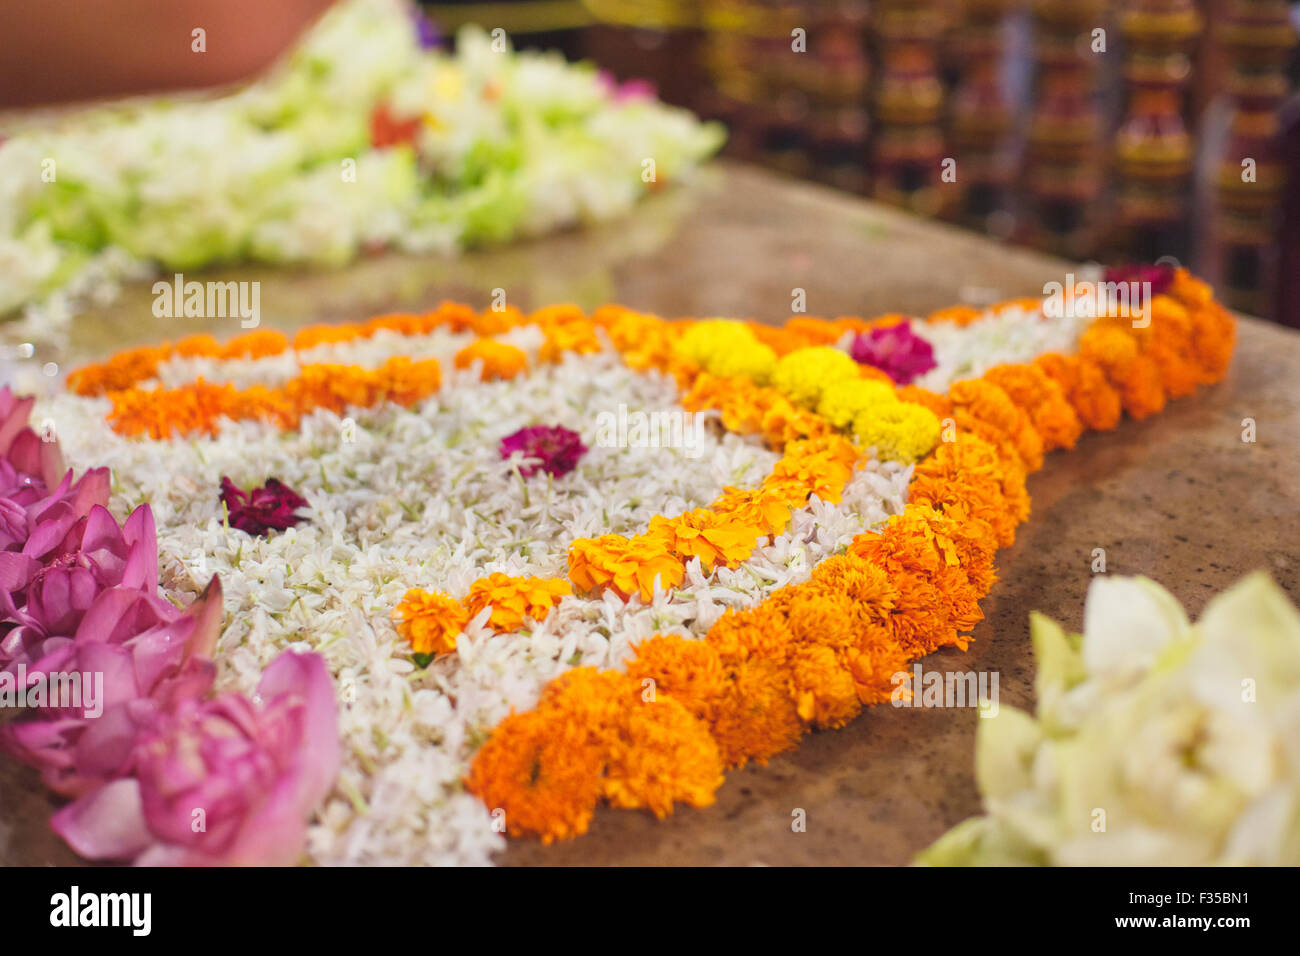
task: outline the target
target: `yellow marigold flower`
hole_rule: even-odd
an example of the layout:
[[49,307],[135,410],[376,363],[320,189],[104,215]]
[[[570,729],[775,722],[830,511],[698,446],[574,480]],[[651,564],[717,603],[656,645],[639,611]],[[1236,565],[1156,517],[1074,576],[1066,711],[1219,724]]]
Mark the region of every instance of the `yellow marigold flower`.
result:
[[937,417],[923,406],[900,402],[894,405],[886,405],[864,411],[855,419],[854,429],[860,444],[869,447],[874,446],[880,458],[908,463],[915,462],[931,450],[939,441],[942,426]]
[[824,389],[817,407],[818,414],[832,423],[836,428],[848,429],[861,413],[870,409],[898,401],[894,388],[886,383],[863,378],[836,381]]
[[772,375],[772,385],[797,404],[812,409],[817,407],[824,390],[835,382],[859,378],[858,365],[849,355],[830,346],[815,346],[796,350],[781,358],[777,363]]
[[674,351],[683,357],[693,360],[702,366],[707,367],[709,360],[715,353],[737,347],[743,347],[757,343],[756,337],[743,323],[725,319],[713,319],[692,323],[674,344]]
[[517,347],[488,338],[480,338],[456,354],[454,361],[455,367],[459,369],[468,369],[477,361],[481,361],[481,379],[485,381],[496,379],[510,379],[515,377],[527,368],[527,354]]
[[509,633],[519,629],[526,618],[542,620],[564,595],[573,593],[570,583],[558,578],[510,577],[500,573],[493,573],[488,577],[474,582],[465,600],[465,605],[471,617],[476,615],[485,607],[490,606],[493,610],[486,624],[498,633]]
[[445,593],[413,589],[408,591],[392,613],[399,634],[410,643],[417,663],[426,664],[435,656],[454,651],[458,637],[468,623],[470,615],[461,603]]
[[656,516],[651,519],[648,536],[661,540],[667,550],[683,561],[697,556],[706,571],[711,571],[717,563],[732,568],[751,555],[759,537],[764,533],[762,528],[742,524],[732,516],[716,513],[707,509],[697,509],[674,518]]
[[581,591],[594,591],[609,587],[625,600],[638,593],[645,602],[652,600],[656,578],[662,589],[666,590],[680,584],[684,576],[682,561],[665,547],[662,539],[646,536],[628,538],[618,535],[606,535],[601,537],[575,540],[569,550],[569,574],[571,582]]

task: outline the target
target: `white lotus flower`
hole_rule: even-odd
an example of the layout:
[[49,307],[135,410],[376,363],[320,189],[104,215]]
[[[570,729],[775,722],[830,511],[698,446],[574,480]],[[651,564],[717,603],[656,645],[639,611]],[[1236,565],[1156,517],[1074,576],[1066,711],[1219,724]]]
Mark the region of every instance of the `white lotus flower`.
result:
[[1300,854],[1300,615],[1266,574],[1250,576],[1211,603],[1194,627],[1168,592],[1142,577],[1097,580],[1088,593],[1083,636],[1069,635],[1044,617],[1034,616],[1032,631],[1038,665],[1038,719],[1008,707],[978,726],[976,779],[985,799],[987,814],[958,826],[918,858],[927,864],[1190,865],[1296,865]]

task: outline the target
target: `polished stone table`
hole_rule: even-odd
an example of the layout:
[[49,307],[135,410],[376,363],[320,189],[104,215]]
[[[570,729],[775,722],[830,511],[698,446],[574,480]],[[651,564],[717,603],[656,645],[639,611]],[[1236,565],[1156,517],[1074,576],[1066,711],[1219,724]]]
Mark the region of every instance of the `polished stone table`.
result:
[[[450,297],[485,308],[496,288],[521,309],[570,300],[590,309],[609,300],[668,316],[727,315],[780,321],[788,317],[793,289],[805,289],[810,315],[922,313],[955,302],[1041,294],[1044,282],[1060,279],[1067,264],[847,196],[731,164],[717,164],[697,184],[656,194],[626,221],[452,260],[383,256],[331,273],[223,268],[201,278],[261,281],[263,325],[289,329],[308,322],[359,319],[382,311],[419,308]],[[1002,705],[1031,707],[1033,668],[1027,617],[1034,608],[1079,628],[1093,548],[1105,548],[1110,573],[1144,574],[1161,582],[1193,611],[1250,570],[1265,568],[1296,598],[1300,593],[1300,334],[1243,318],[1235,362],[1225,383],[1174,403],[1155,418],[1084,438],[1073,452],[1053,454],[1029,483],[1034,514],[998,561],[1000,580],[982,604],[986,615],[968,652],[945,649],[925,663],[939,670],[997,671]],[[806,736],[797,750],[729,775],[711,809],[682,809],[662,822],[645,813],[600,810],[586,837],[556,846],[515,840],[500,861],[521,864],[898,864],[980,807],[972,778],[976,711],[884,708],[867,711],[843,729]],[[68,366],[131,344],[207,330],[221,338],[239,333],[237,320],[155,319],[148,284],[129,288],[115,306],[81,318],[67,350],[42,356]],[[69,863],[77,860],[48,830],[46,820],[57,804],[42,791],[33,773],[0,761],[0,863]],[[1242,419],[1257,422],[1258,442],[1242,443]],[[806,833],[791,832],[792,812],[806,810]]]

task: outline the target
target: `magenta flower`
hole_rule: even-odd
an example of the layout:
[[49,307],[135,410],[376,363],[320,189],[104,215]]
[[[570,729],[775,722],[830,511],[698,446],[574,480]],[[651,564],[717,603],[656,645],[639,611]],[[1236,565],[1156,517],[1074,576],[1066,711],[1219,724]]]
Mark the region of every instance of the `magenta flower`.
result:
[[1152,295],[1164,293],[1172,284],[1175,273],[1174,267],[1164,264],[1127,264],[1122,266],[1107,267],[1103,274],[1103,281],[1110,283],[1150,282],[1150,290]]
[[877,368],[887,373],[896,384],[907,385],[921,375],[937,366],[930,343],[910,330],[910,322],[904,321],[888,327],[876,327],[855,337],[851,350],[851,356],[857,362]]
[[582,442],[579,434],[562,426],[529,426],[521,429],[504,438],[500,446],[501,458],[506,459],[518,451],[526,459],[532,459],[539,463],[520,467],[520,474],[525,477],[531,477],[539,471],[545,471],[554,477],[561,477],[571,472],[588,449]]
[[246,492],[236,487],[228,477],[222,476],[220,499],[227,506],[230,526],[252,535],[265,535],[271,530],[285,530],[307,519],[296,514],[297,509],[306,507],[308,503],[304,498],[275,478],[271,478],[260,488],[255,487]]
[[423,50],[437,49],[442,43],[442,35],[436,24],[416,6],[412,5],[411,13],[414,23],[417,41]]
[[335,689],[320,655],[284,652],[265,670],[253,700],[228,692],[208,700],[178,699],[171,708],[150,713],[136,749],[135,775],[105,784],[57,812],[52,826],[81,856],[98,860],[134,860],[141,865],[288,865],[298,861],[305,844],[307,819],[329,793],[337,776],[340,760]]
[[642,78],[633,78],[621,83],[617,79],[613,74],[605,70],[599,70],[597,76],[600,84],[609,99],[618,104],[639,101],[648,101],[656,99],[658,94],[657,87],[652,81]]

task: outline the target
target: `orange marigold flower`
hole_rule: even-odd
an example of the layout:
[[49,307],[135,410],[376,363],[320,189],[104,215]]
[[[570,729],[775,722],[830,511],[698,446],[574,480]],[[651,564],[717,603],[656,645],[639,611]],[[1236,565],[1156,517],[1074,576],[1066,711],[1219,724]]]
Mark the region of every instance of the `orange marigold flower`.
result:
[[982,379],[973,379],[955,382],[949,390],[949,396],[958,412],[957,423],[960,428],[963,424],[963,412],[1005,436],[1013,445],[1027,470],[1035,471],[1042,466],[1043,452],[1042,441],[1023,410],[1018,407],[1004,391],[992,382]]
[[1035,364],[1057,383],[1064,393],[1084,425],[1093,430],[1109,430],[1117,426],[1122,417],[1123,410],[1120,395],[1110,384],[1103,369],[1095,362],[1082,356],[1048,353],[1035,358]]
[[709,630],[706,639],[719,654],[726,666],[731,666],[740,661],[756,659],[765,659],[781,664],[790,656],[795,639],[784,613],[766,602],[753,608],[742,611],[728,610]]
[[[809,410],[796,406],[783,396],[772,398],[762,412],[760,429],[766,441],[774,448],[781,449],[793,441],[816,438],[831,433],[834,429],[826,420]],[[724,424],[727,419],[724,412]]]
[[762,528],[743,524],[730,515],[716,513],[708,509],[697,509],[671,519],[658,515],[651,519],[647,536],[662,541],[664,548],[684,562],[698,556],[704,569],[711,572],[717,564],[733,568],[752,554],[758,540],[764,533]]
[[963,513],[988,525],[999,547],[1009,547],[1014,541],[1016,526],[1029,517],[1030,500],[1025,490],[1024,475],[1018,465],[1008,468],[993,446],[978,436],[958,433],[957,441],[939,445],[931,456],[917,465],[909,491],[909,501],[927,505],[946,512],[959,507]]
[[788,593],[778,592],[770,599],[783,605],[789,626],[796,640],[805,644],[820,644],[835,648],[849,647],[856,640],[858,632],[858,609],[854,601],[846,595],[823,589],[813,589],[805,585],[782,589]]
[[[213,336],[206,334],[194,334],[178,340],[170,350],[171,355],[182,357],[209,357],[221,355],[222,348]],[[287,339],[281,336],[281,340],[287,349]]]
[[1079,354],[1096,362],[1104,369],[1114,382],[1116,374],[1122,374],[1127,367],[1139,354],[1138,342],[1124,327],[1094,323],[1081,335],[1079,343]]
[[807,587],[825,594],[841,595],[851,601],[859,624],[881,623],[890,615],[898,599],[898,592],[884,569],[852,554],[848,553],[830,557],[816,566]]
[[729,681],[715,712],[710,728],[726,767],[741,767],[751,760],[764,765],[770,757],[793,747],[804,731],[784,668],[774,661],[760,657],[753,658],[732,662],[729,666]]
[[844,725],[859,713],[861,704],[852,675],[834,649],[826,645],[812,644],[798,647],[793,654],[791,675],[799,718],[819,728],[836,728]]
[[952,403],[947,397],[915,385],[906,385],[897,389],[897,394],[900,401],[921,405],[931,411],[941,422],[952,415],[953,411]]
[[510,330],[513,326],[512,318],[519,315],[517,310],[505,311],[489,310],[477,313],[471,321],[470,328],[477,336],[490,336],[502,334]]
[[295,351],[306,351],[322,345],[336,344],[350,342],[358,337],[357,326],[338,324],[318,324],[300,328],[293,337],[292,346]]
[[255,359],[282,354],[289,349],[289,340],[284,334],[278,331],[266,329],[259,329],[239,335],[220,348],[219,357],[223,359]]
[[397,356],[387,360],[377,372],[384,397],[388,400],[404,406],[412,406],[438,391],[441,386],[441,369],[436,359],[413,360],[404,356]]
[[918,653],[926,653],[948,643],[965,647],[966,638],[959,636],[958,631],[970,630],[983,616],[978,606],[978,595],[960,565],[960,552],[953,538],[935,533],[929,507],[909,505],[903,516],[892,517],[882,534],[862,534],[850,547],[850,552],[885,569],[899,589],[898,607],[888,623],[901,643]]
[[779,535],[784,531],[792,517],[791,509],[784,495],[768,493],[762,489],[748,490],[725,487],[723,493],[709,508],[715,512],[729,516],[740,524],[756,528],[768,535]]
[[786,445],[785,452],[763,484],[764,491],[786,494],[786,500],[794,506],[802,506],[810,494],[816,494],[823,502],[838,503],[844,487],[852,476],[857,454],[851,442],[838,435],[827,435],[817,438],[793,441]]
[[656,692],[666,693],[686,707],[693,715],[707,721],[712,719],[715,708],[728,683],[719,652],[707,641],[689,639],[676,635],[657,635],[633,646],[634,656],[627,662],[626,672],[644,691],[647,681],[653,681]]
[[1177,268],[1175,272],[1169,291],[1172,296],[1192,309],[1197,309],[1214,304],[1213,291],[1209,284],[1202,280],[1197,278],[1184,268]]
[[855,647],[842,652],[842,661],[852,680],[859,700],[865,707],[891,699],[898,684],[895,675],[904,672],[911,658],[905,648],[888,640],[883,640],[866,647]]
[[468,624],[470,614],[461,603],[445,593],[412,589],[407,592],[392,614],[398,633],[409,642],[418,662],[428,663],[433,657],[453,652],[460,634]]
[[723,780],[723,765],[718,745],[703,722],[691,714],[684,705],[668,695],[656,694],[648,700],[638,696],[638,703],[627,710],[618,734],[611,743],[601,794],[612,806],[633,809],[648,809],[661,819],[672,811],[674,802],[682,802],[695,807],[711,805]]
[[404,336],[424,335],[432,332],[436,325],[431,316],[408,313],[394,313],[374,317],[368,320],[362,327],[366,336],[373,336],[382,331],[392,332]]
[[985,379],[1001,388],[1025,412],[1042,439],[1045,452],[1060,448],[1073,448],[1082,432],[1083,426],[1061,389],[1037,366],[1030,364],[1002,364],[985,372]]
[[545,362],[558,362],[567,351],[582,354],[591,354],[601,351],[602,347],[594,322],[584,319],[553,320],[542,326],[545,339],[539,351],[539,358]]
[[1199,369],[1184,355],[1163,339],[1153,339],[1146,351],[1146,356],[1151,359],[1159,370],[1162,389],[1169,398],[1177,398],[1189,396],[1196,391],[1200,374]]
[[1213,384],[1221,380],[1225,374],[1234,349],[1236,330],[1235,323],[1230,313],[1216,302],[1210,302],[1193,312],[1192,352],[1201,371],[1200,383]]
[[472,330],[480,314],[468,304],[449,301],[442,301],[431,315],[435,327],[445,327],[451,331],[458,333]]
[[481,379],[485,381],[497,379],[510,379],[516,377],[527,368],[527,355],[522,349],[490,338],[480,338],[456,354],[454,361],[455,367],[459,369],[468,369],[476,362],[481,362]]
[[474,581],[464,602],[471,618],[487,606],[493,609],[486,624],[499,634],[517,631],[527,619],[542,621],[562,597],[573,593],[569,582],[559,578],[511,577],[501,573],[493,573],[489,577]]
[[285,383],[283,391],[293,406],[305,414],[316,408],[324,408],[342,415],[348,407],[368,408],[376,404],[380,395],[378,376],[364,369],[339,363],[321,363],[302,366],[298,377]]
[[129,389],[138,382],[146,381],[155,377],[159,366],[168,356],[169,349],[148,346],[126,350],[118,353],[106,362],[88,365],[73,371],[67,378],[67,385],[76,394],[86,396],[96,396],[111,392]]
[[801,315],[792,317],[784,325],[785,330],[792,335],[799,336],[803,342],[803,347],[830,345],[834,344],[842,333],[835,323],[819,317]]
[[502,809],[509,834],[539,836],[544,844],[585,834],[600,796],[606,757],[605,749],[589,735],[585,727],[555,718],[553,713],[535,710],[510,715],[495,728],[489,741],[477,752],[465,782],[466,789],[492,810]]
[[656,688],[644,688],[637,680],[623,673],[579,667],[560,676],[546,688],[537,709],[554,724],[585,728],[590,742],[599,750],[602,768],[601,793],[613,806],[649,809],[661,818],[671,811],[675,800],[701,807],[712,802],[715,791],[722,782],[722,765],[718,749],[705,724],[692,715],[683,704]]
[[1041,311],[1043,303],[1041,299],[1033,297],[1021,297],[997,302],[989,308],[995,315],[1012,310],[1023,310],[1031,313]]
[[783,356],[799,348],[805,347],[809,344],[803,336],[782,326],[775,326],[757,322],[747,322],[746,326],[753,332],[760,343],[769,347],[779,356]]
[[930,313],[926,318],[926,322],[950,322],[960,326],[965,326],[979,318],[982,314],[980,310],[966,305],[954,305]]
[[618,535],[607,535],[592,539],[575,539],[569,550],[569,578],[579,591],[588,592],[609,588],[625,600],[638,593],[642,600],[648,602],[652,599],[656,580],[662,589],[667,590],[680,584],[684,576],[682,561],[667,549],[662,539],[648,536],[629,538]]
[[1145,355],[1139,355],[1128,364],[1120,378],[1111,380],[1119,387],[1125,412],[1135,419],[1141,420],[1161,411],[1165,407],[1167,397],[1164,390],[1160,368],[1153,359]]

